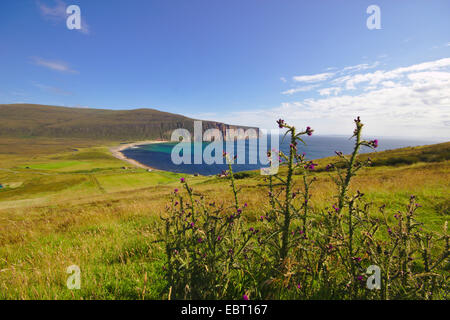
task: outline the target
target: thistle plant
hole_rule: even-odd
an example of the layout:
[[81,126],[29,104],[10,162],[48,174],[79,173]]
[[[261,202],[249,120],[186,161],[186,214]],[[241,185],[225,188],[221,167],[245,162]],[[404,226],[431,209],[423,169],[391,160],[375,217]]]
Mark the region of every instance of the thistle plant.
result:
[[[256,221],[248,220],[246,214],[247,204],[241,205],[239,199],[240,192],[234,178],[231,159],[225,154],[230,169],[226,174],[233,196],[233,203],[223,203],[194,192],[185,179],[180,180],[185,191],[174,190],[171,203],[167,208],[160,231],[160,241],[164,244],[166,259],[164,271],[168,285],[166,293],[169,298],[180,299],[358,299],[448,299],[449,238],[446,223],[443,228],[443,233],[429,232],[416,218],[420,206],[413,195],[405,209],[394,214],[384,205],[378,208],[366,201],[364,193],[354,188],[351,181],[361,169],[371,164],[370,158],[362,161],[358,153],[362,146],[378,148],[378,140],[363,140],[362,135],[363,125],[359,117],[354,120],[355,126],[352,138],[355,142],[353,152],[348,156],[336,151],[338,160],[325,166],[336,186],[336,195],[325,208],[317,208],[312,201],[311,192],[315,187],[317,163],[307,159],[300,149],[305,137],[312,135],[313,130],[309,127],[301,131],[281,120],[276,121],[280,128],[286,129],[285,137],[290,139],[289,154],[277,153],[282,163],[278,174],[268,177],[267,206],[256,213]],[[381,271],[380,288],[371,290],[367,286],[369,266],[377,266]]]
[[169,298],[178,299],[219,299],[232,297],[234,287],[229,283],[240,269],[240,258],[254,233],[243,229],[242,214],[246,206],[240,207],[237,196],[238,192],[235,185],[231,163],[228,159],[229,165],[229,176],[235,201],[233,205],[229,206],[220,205],[216,202],[205,203],[203,196],[194,193],[185,178],[181,178],[181,183],[185,191],[185,196],[177,189],[173,191],[171,204],[167,209],[169,215],[161,217],[165,224],[164,228],[160,230],[160,240],[164,243],[166,255],[166,279],[169,286]]

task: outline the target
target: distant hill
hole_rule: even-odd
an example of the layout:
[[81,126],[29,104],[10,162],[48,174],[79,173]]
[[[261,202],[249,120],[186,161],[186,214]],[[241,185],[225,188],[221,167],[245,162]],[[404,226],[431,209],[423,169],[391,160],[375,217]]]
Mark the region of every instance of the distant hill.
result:
[[[174,129],[183,128],[188,129],[192,134],[194,119],[189,118],[181,115],[164,112],[153,109],[115,110],[76,108],[29,104],[5,104],[0,106],[0,137],[18,137],[22,138],[33,137],[68,138],[83,138],[107,140],[136,140],[155,139],[168,140]],[[246,129],[250,127],[235,126],[213,121],[203,121],[203,129],[218,128],[224,134],[227,128],[240,128]]]

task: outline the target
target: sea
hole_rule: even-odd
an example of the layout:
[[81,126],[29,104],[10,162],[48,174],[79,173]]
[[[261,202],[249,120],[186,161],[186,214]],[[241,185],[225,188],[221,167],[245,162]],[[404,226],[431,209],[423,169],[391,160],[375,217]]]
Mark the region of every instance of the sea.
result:
[[[127,157],[155,169],[180,173],[205,175],[205,176],[218,174],[229,168],[225,162],[208,164],[202,159],[202,164],[194,164],[194,148],[193,143],[181,145],[177,142],[164,142],[162,143],[146,144],[123,150],[122,153]],[[354,146],[354,139],[342,136],[316,136],[304,137],[305,144],[298,143],[298,153],[305,153],[305,158],[311,160],[333,156],[337,150],[349,155],[352,151]],[[235,161],[233,165],[233,171],[236,172],[260,169],[267,166],[259,156],[252,162],[249,155],[252,153],[258,155],[260,150],[261,145],[257,139],[249,139],[234,143],[234,152],[230,155],[236,154],[241,158]],[[436,143],[439,141],[389,138],[379,138],[377,152],[399,148],[416,146]],[[277,136],[279,143],[278,149],[288,155],[290,142],[290,137]],[[176,164],[172,159],[172,152],[178,144],[177,151],[180,157],[185,156],[185,159],[190,159],[186,163]],[[220,154],[217,158],[223,160],[222,155],[222,151],[228,151],[224,141],[221,149],[217,150]],[[266,148],[261,148],[265,152],[271,149],[271,137],[267,137]],[[360,153],[374,152],[374,150],[367,147],[362,147]],[[203,153],[211,142],[202,142],[202,152]],[[207,150],[207,154],[215,155],[215,150],[211,153],[211,146]],[[185,147],[184,151],[179,150],[181,146]],[[245,161],[242,159],[245,154]]]

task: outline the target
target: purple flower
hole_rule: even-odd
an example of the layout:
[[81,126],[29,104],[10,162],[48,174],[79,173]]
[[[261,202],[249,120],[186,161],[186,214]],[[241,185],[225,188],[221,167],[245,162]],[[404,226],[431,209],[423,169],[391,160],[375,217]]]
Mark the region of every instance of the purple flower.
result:
[[315,168],[316,165],[317,167],[317,164],[312,162],[312,161],[308,162],[304,167],[305,169],[314,170]]
[[302,287],[300,283],[298,284],[297,285],[298,290],[299,289],[303,288]]
[[217,239],[217,241],[221,241],[222,237],[220,236],[218,236]]
[[237,213],[240,214],[242,213],[242,209],[238,208],[240,209],[237,209]]
[[175,194],[176,193],[179,191],[176,187],[174,190]]
[[378,139],[376,139],[369,142],[369,143],[372,147],[377,148],[378,146]]
[[306,132],[308,136],[311,136],[313,132],[313,129],[312,131],[311,127],[308,126],[306,129]]
[[333,205],[333,209],[336,210],[334,211],[338,213],[339,212],[339,208],[335,205]]
[[264,220],[264,216],[260,216],[260,221],[263,221]]
[[181,179],[180,177],[180,182],[183,183],[185,183],[185,179],[183,176]]
[[250,232],[254,232],[254,228],[252,227],[250,227],[249,230]]
[[249,300],[249,298],[245,293],[243,296],[243,300]]
[[277,123],[279,126],[279,128],[283,128],[284,124],[284,120],[280,119],[277,121]]
[[244,207],[247,207],[247,203],[244,203]]
[[202,238],[198,238],[198,243],[202,243],[203,241],[203,239]]
[[193,223],[195,222],[191,222],[190,225],[192,228],[193,228],[195,224]]
[[360,275],[361,276],[359,276],[356,278],[360,281],[364,281],[364,277]]

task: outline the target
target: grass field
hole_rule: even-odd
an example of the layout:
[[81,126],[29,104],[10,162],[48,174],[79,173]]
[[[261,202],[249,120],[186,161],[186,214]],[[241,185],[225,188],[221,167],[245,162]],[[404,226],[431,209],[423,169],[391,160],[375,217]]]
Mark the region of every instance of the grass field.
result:
[[[11,139],[0,139],[0,182],[4,187],[0,192],[0,299],[161,299],[167,296],[161,274],[162,252],[158,244],[151,244],[156,236],[156,226],[174,188],[179,188],[179,178],[186,175],[157,171],[150,172],[135,168],[111,156],[108,148],[112,143],[99,147],[97,142],[82,140]],[[444,223],[449,220],[450,204],[450,142],[437,145],[402,149],[371,154],[374,166],[363,170],[352,182],[351,190],[361,190],[374,206],[387,205],[390,215],[403,208],[412,193],[417,196],[422,206],[418,212],[420,221],[426,223],[427,228],[440,231]],[[249,219],[255,219],[267,205],[267,190],[263,176],[252,173],[235,181],[242,190],[240,196],[243,202],[247,202]],[[229,203],[233,196],[226,180],[215,177],[189,177],[189,182],[196,192],[202,193],[208,198]],[[334,202],[335,189],[329,173],[319,170],[315,174],[318,180],[312,191],[312,203],[315,208],[322,208]],[[68,290],[66,286],[67,275],[66,268],[77,264],[81,269],[81,290]],[[320,159],[318,168],[323,168],[330,159]]]

